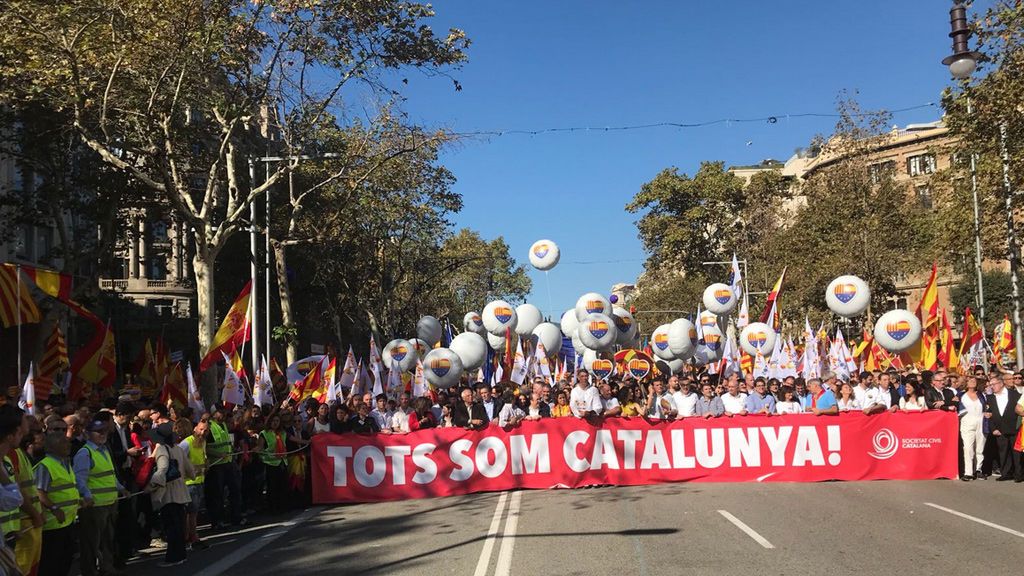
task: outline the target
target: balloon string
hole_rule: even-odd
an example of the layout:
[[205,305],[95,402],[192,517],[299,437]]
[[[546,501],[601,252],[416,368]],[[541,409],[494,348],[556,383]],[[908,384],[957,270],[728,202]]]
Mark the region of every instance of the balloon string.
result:
[[555,310],[553,307],[553,302],[550,285],[549,275],[547,270],[545,270],[545,276],[547,288],[549,299],[549,319],[555,319]]

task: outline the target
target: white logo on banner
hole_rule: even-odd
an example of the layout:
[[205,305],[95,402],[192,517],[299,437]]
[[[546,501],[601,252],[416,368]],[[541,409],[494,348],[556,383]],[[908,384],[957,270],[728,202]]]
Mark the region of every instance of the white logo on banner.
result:
[[867,453],[872,457],[881,460],[889,459],[895,455],[899,447],[899,442],[897,437],[891,430],[882,428],[872,438],[874,452]]

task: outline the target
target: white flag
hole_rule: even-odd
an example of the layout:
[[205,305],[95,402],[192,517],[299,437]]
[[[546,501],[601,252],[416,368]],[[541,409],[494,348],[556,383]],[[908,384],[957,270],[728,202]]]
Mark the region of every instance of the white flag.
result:
[[736,327],[741,329],[747,326],[750,322],[749,317],[749,311],[748,302],[746,294],[744,294],[742,300],[740,311],[739,311],[736,323]]
[[781,367],[783,363],[783,352],[782,339],[781,337],[777,337],[774,344],[772,353],[768,363],[768,377],[782,380],[784,376],[781,376]]
[[397,399],[404,390],[401,374],[402,374],[397,361],[393,360],[391,369],[389,373],[388,387],[387,394],[389,398]]
[[34,384],[34,364],[30,362],[30,369],[23,387],[21,395],[18,404],[20,408],[30,415],[35,415],[36,411],[35,407],[36,403]]
[[552,379],[552,373],[549,359],[543,344],[538,341],[534,357],[536,361],[537,370],[537,374],[548,378],[550,383]]
[[245,393],[240,381],[240,378],[231,365],[230,358],[222,352],[225,362],[225,373],[221,398],[222,402],[237,405],[244,405],[245,401]]
[[731,288],[737,300],[739,300],[743,294],[742,285],[742,276],[738,260],[736,255],[734,252],[731,267],[732,267],[731,282]]
[[522,349],[522,345],[521,341],[517,341],[514,361],[510,377],[511,381],[517,384],[521,384],[525,381],[527,373],[527,367],[525,357]]
[[206,410],[200,394],[189,362],[186,366],[187,392],[188,396],[188,405],[192,408],[196,418],[199,418]]
[[365,394],[369,387],[370,377],[367,371],[366,365],[362,363],[360,358],[358,366],[358,377],[356,380],[357,383],[353,386],[352,394]]
[[768,378],[768,364],[764,356],[758,348],[754,359],[753,374],[755,378],[761,377]]
[[345,388],[354,390],[357,365],[351,345],[350,345],[342,372],[338,383],[343,392]]
[[723,353],[723,362],[722,376],[727,377],[736,374],[742,377],[742,371],[741,362],[735,336],[735,332],[732,332],[727,339]]
[[412,392],[413,397],[417,398],[419,397],[426,396],[428,389],[424,373],[424,368],[421,359],[417,359],[417,362],[414,374]]
[[273,386],[269,374],[269,370],[265,356],[261,356],[261,364],[254,381],[255,382],[253,395],[255,404],[259,406],[274,404],[273,391]]

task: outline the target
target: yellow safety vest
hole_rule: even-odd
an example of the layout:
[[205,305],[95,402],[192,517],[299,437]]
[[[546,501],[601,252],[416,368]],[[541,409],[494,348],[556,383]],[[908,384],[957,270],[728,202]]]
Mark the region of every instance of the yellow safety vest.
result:
[[[0,528],[5,536],[9,536],[17,533],[20,529],[20,515],[21,513],[19,508],[14,509],[6,512],[0,512]],[[8,475],[11,479],[16,481],[16,472],[9,456],[4,456],[3,461],[3,465]]]
[[41,465],[48,470],[51,480],[49,489],[46,493],[53,506],[60,508],[64,513],[64,522],[58,522],[56,516],[50,511],[46,511],[43,531],[59,529],[69,526],[76,519],[79,506],[80,494],[76,486],[74,473],[70,465],[67,465],[48,455],[36,465],[36,470]]
[[196,437],[193,435],[186,438],[185,441],[189,447],[188,457],[196,472],[195,478],[186,481],[186,485],[203,485],[207,466],[207,456],[205,450],[197,450],[195,447]]
[[232,442],[225,426],[215,421],[210,420],[210,427],[213,437],[213,442],[207,442],[206,449],[209,456],[208,466],[212,466],[227,463],[231,460],[226,455],[230,453]]
[[284,464],[284,457],[276,453],[277,438],[280,436],[283,445],[285,440],[283,431],[275,434],[272,430],[266,429],[261,432],[266,445],[265,450],[260,453],[260,457],[264,464],[268,466],[280,466]]
[[118,497],[115,471],[111,457],[109,453],[91,448],[87,443],[81,450],[87,450],[92,463],[87,480],[87,485],[93,500],[93,506],[100,507],[114,504]]
[[[40,512],[41,508],[39,500],[38,492],[35,486],[35,480],[33,468],[25,452],[20,448],[16,448],[15,451],[17,457],[16,470],[16,479],[26,501],[32,505],[36,512]],[[19,510],[20,515],[19,518],[21,525],[19,530],[32,525],[31,516],[27,513]]]

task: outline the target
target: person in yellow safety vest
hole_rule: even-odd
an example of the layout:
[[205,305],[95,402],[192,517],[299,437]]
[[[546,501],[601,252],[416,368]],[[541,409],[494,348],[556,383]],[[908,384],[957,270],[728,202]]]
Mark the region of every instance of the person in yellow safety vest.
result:
[[[0,514],[2,518],[3,533],[0,537],[0,547],[9,548],[14,542],[17,536],[20,507],[24,502],[22,494],[16,480],[16,475],[12,462],[5,457],[0,470]],[[4,404],[0,409],[0,453],[5,454],[14,448],[20,443],[25,427],[22,410],[11,404]],[[5,554],[14,554],[5,550]]]
[[207,423],[201,420],[192,428],[192,435],[186,437],[184,441],[179,445],[186,453],[196,472],[195,478],[185,481],[192,501],[186,507],[186,532],[185,541],[195,549],[205,549],[209,546],[201,541],[197,532],[197,518],[204,499],[205,474],[207,467],[207,457],[206,436],[209,427]]
[[267,501],[270,514],[285,512],[285,496],[287,489],[287,483],[286,448],[287,436],[281,425],[281,417],[275,413],[270,418],[267,428],[262,431],[258,439],[257,450],[266,470]]
[[80,567],[82,576],[115,575],[125,573],[115,567],[115,537],[116,505],[118,494],[127,496],[127,491],[117,479],[112,457],[107,445],[109,431],[112,425],[111,413],[100,412],[86,426],[87,441],[74,456],[72,462],[76,485],[82,501],[78,516],[80,526],[79,531]]
[[[232,455],[234,445],[232,431],[227,420],[229,416],[221,406],[214,406],[210,416],[206,447],[208,458],[205,480],[205,498],[206,510],[213,529],[221,529],[229,520],[232,525],[240,526],[247,523],[243,515],[241,481],[241,470]],[[228,515],[225,518],[225,491],[227,495]]]
[[42,434],[42,426],[39,420],[24,413],[22,429],[26,432],[19,446],[10,450],[4,460],[11,463],[24,502],[18,511],[15,521],[9,526],[5,520],[3,528],[5,534],[17,532],[15,547],[16,562],[24,575],[36,575],[41,552],[42,527],[44,522],[35,483],[34,471],[26,452],[29,447],[38,444],[41,448]]
[[74,553],[74,541],[76,526],[74,522],[77,517],[80,501],[80,494],[76,486],[75,477],[69,457],[70,447],[70,439],[62,432],[48,432],[44,438],[44,451],[46,455],[35,467],[35,483],[43,511],[44,519],[42,538],[42,547],[47,551],[40,560],[38,573],[42,576],[55,575],[66,576],[70,569]]

